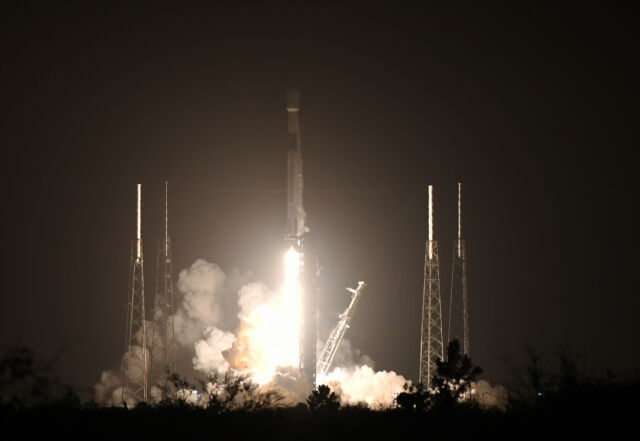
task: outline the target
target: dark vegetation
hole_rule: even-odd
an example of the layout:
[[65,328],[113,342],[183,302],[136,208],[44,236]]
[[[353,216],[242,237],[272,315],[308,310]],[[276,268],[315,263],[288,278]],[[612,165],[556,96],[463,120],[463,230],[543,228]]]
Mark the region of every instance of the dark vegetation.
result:
[[[308,396],[306,402],[293,407],[284,404],[282,395],[275,392],[263,392],[245,376],[231,374],[210,378],[197,386],[176,375],[169,377],[162,390],[163,398],[157,405],[140,404],[134,408],[102,407],[91,402],[82,404],[70,388],[59,381],[53,373],[52,363],[37,362],[27,348],[19,346],[9,350],[0,359],[0,416],[3,426],[3,439],[39,439],[55,437],[98,439],[187,439],[193,437],[251,439],[305,440],[426,438],[433,439],[547,439],[603,436],[610,440],[633,428],[639,408],[640,379],[636,376],[621,378],[611,373],[600,375],[589,373],[583,358],[565,353],[552,357],[537,352],[531,347],[526,347],[527,363],[523,366],[510,365],[513,373],[508,402],[502,407],[483,408],[476,399],[467,399],[471,381],[475,381],[481,370],[459,351],[459,344],[455,341],[448,346],[446,361],[438,362],[438,375],[433,378],[430,392],[424,385],[406,385],[393,406],[383,410],[370,409],[365,405],[341,405],[339,396],[326,385],[321,385]],[[199,390],[199,405],[194,405],[188,392],[195,388]]]

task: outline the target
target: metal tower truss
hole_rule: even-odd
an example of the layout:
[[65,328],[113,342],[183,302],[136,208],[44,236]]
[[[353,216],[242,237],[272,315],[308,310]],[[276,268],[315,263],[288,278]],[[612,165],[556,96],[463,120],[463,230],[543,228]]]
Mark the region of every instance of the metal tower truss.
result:
[[151,344],[152,361],[150,369],[154,379],[162,380],[164,376],[176,371],[175,341],[174,320],[174,303],[171,250],[171,242],[168,233],[168,184],[165,180],[164,221],[164,235],[158,241],[158,248],[156,274],[155,308]]
[[437,371],[437,359],[443,359],[442,320],[438,250],[437,242],[433,240],[433,221],[432,186],[429,186],[429,233],[426,245],[424,275],[420,357],[419,382],[430,388],[431,380]]
[[127,305],[125,354],[122,361],[123,384],[122,395],[123,402],[128,398],[138,402],[147,402],[147,394],[148,365],[146,343],[144,283],[143,261],[141,231],[141,185],[138,183],[137,208],[137,238],[132,244],[131,261],[130,265],[129,292]]
[[361,294],[366,285],[363,281],[359,281],[357,289],[349,288],[346,289],[352,293],[351,301],[349,305],[339,317],[339,321],[335,328],[332,331],[324,346],[319,360],[317,366],[317,370],[318,374],[325,375],[327,374],[343,337],[349,327],[349,323],[353,315],[356,306],[359,300]]
[[449,321],[447,335],[447,342],[457,339],[461,344],[464,354],[469,355],[469,318],[467,296],[467,267],[465,245],[465,241],[461,239],[454,245],[452,264],[452,270],[451,287],[449,303]]
[[447,334],[447,342],[456,339],[461,343],[464,354],[469,355],[469,317],[467,295],[467,265],[465,241],[462,237],[461,204],[461,183],[458,183],[458,229],[457,238],[454,244],[453,251],[452,265],[451,286],[449,302],[449,314]]

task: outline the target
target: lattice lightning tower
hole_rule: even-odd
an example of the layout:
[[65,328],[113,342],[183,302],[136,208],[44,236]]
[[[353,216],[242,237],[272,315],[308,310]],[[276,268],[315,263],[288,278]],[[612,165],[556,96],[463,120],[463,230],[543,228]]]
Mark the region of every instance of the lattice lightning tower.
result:
[[420,358],[419,381],[430,388],[432,378],[437,371],[436,361],[443,358],[442,325],[438,248],[437,241],[433,241],[433,188],[430,184],[428,188],[428,239],[426,243],[424,275]]
[[130,283],[127,307],[125,354],[122,368],[123,380],[122,401],[129,397],[137,402],[147,402],[147,390],[148,368],[146,342],[145,315],[144,282],[143,261],[141,231],[141,184],[137,184],[137,234],[136,239],[132,244],[132,248],[130,268]]
[[168,231],[168,182],[165,180],[164,217],[164,228],[163,235],[158,241],[158,247],[156,277],[155,309],[151,345],[152,343],[152,369],[156,369],[153,375],[159,379],[170,373],[175,372],[176,366],[174,321],[173,322],[174,304],[171,247],[171,243]]
[[461,194],[461,188],[462,184],[458,182],[458,223],[457,236],[454,246],[453,253],[452,270],[451,287],[449,303],[449,319],[447,341],[456,339],[461,343],[464,354],[469,355],[469,318],[467,294],[467,270],[466,249],[465,242],[462,235]]

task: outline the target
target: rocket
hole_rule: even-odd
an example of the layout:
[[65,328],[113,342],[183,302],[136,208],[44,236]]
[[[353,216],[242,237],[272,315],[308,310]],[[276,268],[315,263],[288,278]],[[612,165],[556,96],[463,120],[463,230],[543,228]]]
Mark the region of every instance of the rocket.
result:
[[287,94],[288,130],[288,148],[287,209],[287,239],[300,245],[301,238],[308,229],[305,224],[306,216],[303,206],[303,163],[301,153],[301,149],[300,126],[299,121],[300,95],[298,90],[289,90]]

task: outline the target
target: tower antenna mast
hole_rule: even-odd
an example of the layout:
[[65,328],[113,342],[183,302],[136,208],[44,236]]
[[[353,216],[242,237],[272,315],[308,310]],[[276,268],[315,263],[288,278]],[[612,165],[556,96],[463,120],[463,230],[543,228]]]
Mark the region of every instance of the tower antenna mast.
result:
[[156,275],[155,310],[154,314],[152,338],[152,368],[160,369],[154,375],[159,379],[176,371],[174,317],[174,298],[173,287],[171,243],[168,226],[168,181],[164,181],[164,234],[158,241]]
[[145,318],[144,277],[141,227],[141,184],[137,184],[137,227],[136,238],[133,242],[130,265],[129,292],[127,306],[125,353],[122,366],[123,378],[122,401],[129,397],[136,402],[147,402],[148,365],[147,358]]
[[462,233],[462,183],[458,183],[458,222],[457,237],[454,244],[452,264],[451,287],[449,302],[449,315],[447,335],[447,342],[456,339],[460,341],[464,354],[469,355],[469,317],[468,304],[467,281],[467,269],[466,246]]
[[438,247],[437,242],[433,238],[433,186],[429,185],[428,190],[428,238],[426,243],[424,275],[422,315],[419,382],[430,388],[431,380],[437,371],[437,359],[443,359],[442,324]]

